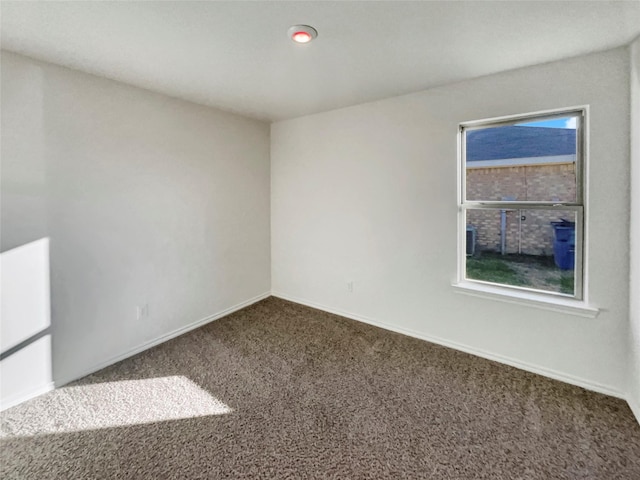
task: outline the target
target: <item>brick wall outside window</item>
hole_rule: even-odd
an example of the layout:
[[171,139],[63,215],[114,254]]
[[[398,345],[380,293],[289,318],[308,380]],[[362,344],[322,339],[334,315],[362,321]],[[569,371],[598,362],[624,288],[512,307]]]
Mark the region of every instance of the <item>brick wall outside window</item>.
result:
[[[557,164],[531,165],[504,167],[468,168],[466,174],[468,200],[504,200],[506,196],[516,201],[536,200],[541,201],[574,202],[576,197],[575,163],[571,163]],[[506,253],[519,253],[535,255],[552,255],[554,234],[551,222],[566,219],[571,221],[575,220],[572,212],[564,211],[532,210],[506,210]],[[481,210],[469,209],[467,213],[467,224],[475,227],[477,234],[476,250],[501,251],[501,210]]]

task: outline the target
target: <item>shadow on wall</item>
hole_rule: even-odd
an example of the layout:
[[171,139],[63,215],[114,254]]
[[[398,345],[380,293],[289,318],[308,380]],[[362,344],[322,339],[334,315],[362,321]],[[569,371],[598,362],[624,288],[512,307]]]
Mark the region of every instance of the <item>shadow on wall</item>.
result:
[[0,409],[5,409],[53,388],[52,371],[51,338],[49,239],[43,238],[4,252],[0,256],[0,301],[1,305],[0,332]]

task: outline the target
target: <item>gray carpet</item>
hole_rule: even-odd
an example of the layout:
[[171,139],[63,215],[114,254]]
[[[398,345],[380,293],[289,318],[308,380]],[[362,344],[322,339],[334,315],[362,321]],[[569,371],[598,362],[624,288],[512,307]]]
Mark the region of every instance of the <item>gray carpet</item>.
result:
[[2,440],[0,477],[4,479],[77,479],[334,478],[339,479],[422,478],[445,479],[640,479],[640,428],[625,402],[468,355],[271,297],[259,303],[55,391],[1,413]]

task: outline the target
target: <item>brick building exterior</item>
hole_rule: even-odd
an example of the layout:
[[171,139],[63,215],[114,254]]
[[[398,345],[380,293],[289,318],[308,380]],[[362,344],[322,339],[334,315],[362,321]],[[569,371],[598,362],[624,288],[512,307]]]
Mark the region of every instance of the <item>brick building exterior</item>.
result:
[[[470,201],[514,201],[519,202],[534,201],[554,203],[567,203],[576,201],[576,166],[577,140],[575,128],[548,128],[536,126],[532,124],[499,126],[466,131],[466,199]],[[543,209],[514,210],[510,209],[467,209],[466,225],[476,231],[476,251],[492,251],[508,253],[536,255],[553,255],[554,230],[551,222],[564,220],[575,221],[574,212]]]
[[[498,200],[509,198],[517,201],[536,200],[546,200],[562,202],[575,201],[576,195],[575,162],[559,163],[507,166],[468,166],[466,173],[467,177],[467,199]],[[553,230],[551,222],[566,219],[574,222],[573,213],[568,211],[528,210],[506,210],[505,252],[538,255],[553,255]],[[501,210],[468,210],[466,223],[476,229],[476,250],[484,250],[501,251],[502,238],[501,233]]]

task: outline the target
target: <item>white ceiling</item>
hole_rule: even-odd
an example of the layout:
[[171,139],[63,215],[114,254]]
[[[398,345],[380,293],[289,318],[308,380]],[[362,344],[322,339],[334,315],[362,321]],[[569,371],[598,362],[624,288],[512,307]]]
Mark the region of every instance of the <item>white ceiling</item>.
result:
[[[343,107],[524,66],[542,63],[627,44],[640,33],[640,1],[497,2],[489,1],[461,2],[275,2],[198,2],[182,1],[112,2],[25,2],[1,1],[2,48],[185,99],[266,120],[277,120]],[[295,45],[286,37],[288,26],[299,23],[310,24],[319,31],[318,39],[308,45]]]

